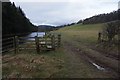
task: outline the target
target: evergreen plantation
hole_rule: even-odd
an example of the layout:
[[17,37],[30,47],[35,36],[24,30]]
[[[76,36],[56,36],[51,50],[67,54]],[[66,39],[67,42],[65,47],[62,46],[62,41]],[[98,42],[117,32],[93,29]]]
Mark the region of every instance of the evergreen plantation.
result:
[[3,32],[2,30],[3,36],[7,34],[12,34],[25,33],[35,31],[37,30],[37,27],[31,23],[29,19],[27,18],[25,14],[20,7],[16,7],[14,3],[8,2],[3,2],[2,5],[2,25],[3,27],[2,28]]

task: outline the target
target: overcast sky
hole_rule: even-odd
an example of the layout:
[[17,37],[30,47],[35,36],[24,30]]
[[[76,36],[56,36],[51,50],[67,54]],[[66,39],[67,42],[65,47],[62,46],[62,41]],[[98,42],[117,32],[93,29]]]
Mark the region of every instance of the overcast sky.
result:
[[65,24],[79,21],[80,19],[84,19],[92,16],[95,15],[103,13],[108,13],[118,9],[118,4],[119,0],[11,0],[9,1],[15,2],[16,6],[20,6],[26,15],[30,20],[33,24],[38,25],[43,24],[60,25],[61,25]]

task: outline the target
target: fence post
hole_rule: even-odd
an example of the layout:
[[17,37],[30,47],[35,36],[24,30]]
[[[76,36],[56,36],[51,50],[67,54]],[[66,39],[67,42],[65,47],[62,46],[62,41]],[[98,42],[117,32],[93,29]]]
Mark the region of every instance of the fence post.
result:
[[52,48],[54,51],[55,47],[55,36],[53,34],[51,37]]
[[48,34],[46,32],[45,37],[45,47],[47,50],[47,40]]
[[61,43],[61,35],[59,33],[58,38],[58,47],[60,47]]
[[15,36],[13,38],[13,43],[14,53],[16,53],[16,47]]
[[14,42],[13,42],[15,54],[18,53],[19,49],[18,45],[19,47],[19,43],[18,36],[14,36],[14,40],[13,38]]
[[37,53],[41,52],[40,51],[39,46],[39,39],[36,35],[35,37],[36,49]]
[[98,42],[101,42],[101,33],[99,31],[98,36]]
[[[118,33],[118,45],[117,48],[118,46],[118,50],[119,52],[120,46],[120,30]],[[120,53],[119,55],[118,57],[120,58]],[[119,53],[118,51],[119,54],[120,52]],[[119,60],[120,60],[120,59],[119,59]]]

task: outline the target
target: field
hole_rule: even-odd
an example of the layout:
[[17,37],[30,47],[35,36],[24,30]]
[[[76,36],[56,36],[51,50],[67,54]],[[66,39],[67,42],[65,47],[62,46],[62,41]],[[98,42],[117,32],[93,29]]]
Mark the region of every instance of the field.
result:
[[61,33],[63,36],[64,34],[63,39],[67,40],[69,38],[71,39],[69,40],[76,41],[87,44],[90,43],[96,43],[97,39],[98,32],[101,30],[103,25],[102,24],[92,25],[82,25],[78,24],[73,26],[62,28],[64,29],[61,29],[58,31],[57,32]]
[[[14,54],[13,52],[3,55],[3,78],[118,78],[118,60],[117,60],[114,58],[108,56],[100,51],[97,50],[98,46],[97,42],[98,32],[101,31],[104,25],[105,24],[99,24],[87,25],[77,24],[75,25],[62,28],[56,31],[50,32],[56,34],[61,34],[62,36],[62,38],[61,47],[57,49],[54,51],[42,52],[39,54],[37,54],[34,50],[32,51],[20,51],[19,54]],[[96,63],[97,65],[97,66],[95,65]],[[102,66],[101,67],[101,68],[98,67]]]

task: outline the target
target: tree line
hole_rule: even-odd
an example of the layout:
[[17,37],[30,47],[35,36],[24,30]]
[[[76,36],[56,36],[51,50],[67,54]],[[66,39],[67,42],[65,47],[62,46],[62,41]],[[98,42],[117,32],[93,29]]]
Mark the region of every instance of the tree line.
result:
[[114,21],[120,20],[120,9],[116,10],[118,11],[114,11],[109,13],[104,14],[106,13],[97,15],[81,20],[77,21],[79,22],[73,23],[68,24],[57,26],[59,28],[65,27],[77,24],[91,24],[104,23]]
[[76,23],[79,24],[79,23],[86,24],[91,24],[104,23],[112,21],[119,20],[120,18],[120,9],[116,10],[118,11],[114,11],[110,13],[102,14],[96,15],[89,18],[87,18],[83,20],[80,20]]
[[15,7],[17,6],[13,3],[9,2],[3,2],[2,5],[2,34],[3,36],[7,34],[12,34],[25,33],[35,31],[37,30],[37,27],[31,23],[29,19],[27,18],[25,14],[20,7]]
[[56,30],[60,28],[71,26],[77,24],[75,23],[68,23],[70,24],[59,25],[61,26],[56,26]]

